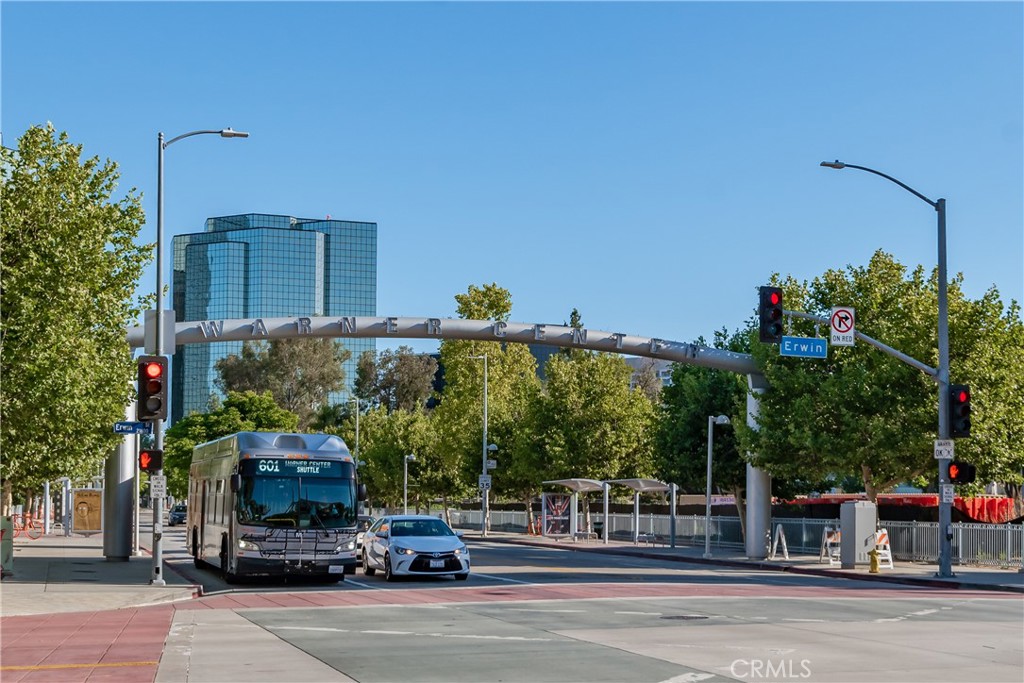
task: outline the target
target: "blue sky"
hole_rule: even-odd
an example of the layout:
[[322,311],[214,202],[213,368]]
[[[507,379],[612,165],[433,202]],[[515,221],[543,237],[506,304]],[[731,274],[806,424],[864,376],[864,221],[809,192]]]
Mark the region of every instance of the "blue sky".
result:
[[[452,317],[455,296],[470,285],[494,282],[512,291],[514,321],[561,323],[578,307],[586,327],[684,341],[742,325],[756,305],[757,289],[774,271],[809,280],[827,269],[864,264],[879,247],[910,267],[937,263],[935,212],[914,196],[867,172],[822,170],[819,161],[837,159],[887,172],[930,197],[948,199],[948,270],[965,273],[967,294],[976,298],[994,284],[1006,300],[1024,301],[1024,3],[287,3],[11,2],[1,3],[3,144],[11,147],[28,126],[51,121],[92,154],[120,163],[123,191],[135,186],[145,194],[145,241],[155,240],[156,135],[230,126],[252,133],[248,140],[194,137],[167,148],[165,246],[173,234],[201,231],[206,217],[251,212],[376,221],[379,225],[378,314]],[[149,270],[139,291],[152,292],[156,274]],[[422,341],[404,342],[423,352],[437,347]]]

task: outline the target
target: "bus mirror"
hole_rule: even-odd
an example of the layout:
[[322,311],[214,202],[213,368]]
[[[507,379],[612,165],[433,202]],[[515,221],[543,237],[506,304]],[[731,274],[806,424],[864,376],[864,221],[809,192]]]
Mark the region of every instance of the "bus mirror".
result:
[[368,497],[366,485],[361,483],[357,486],[357,501],[365,501]]
[[236,493],[240,490],[241,486],[241,475],[236,473],[236,474],[231,475],[230,482],[230,487],[232,492]]

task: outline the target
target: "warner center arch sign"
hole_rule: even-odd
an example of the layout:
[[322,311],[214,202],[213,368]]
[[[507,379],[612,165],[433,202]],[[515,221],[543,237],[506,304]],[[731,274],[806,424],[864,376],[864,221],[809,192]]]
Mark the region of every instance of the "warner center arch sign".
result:
[[[178,322],[174,325],[176,345],[237,341],[257,341],[306,337],[462,340],[548,345],[652,358],[716,369],[747,375],[750,389],[747,402],[748,424],[755,429],[759,406],[757,396],[767,388],[765,380],[750,355],[688,343],[672,341],[659,338],[549,324],[424,317],[343,316],[339,317],[293,317],[228,319]],[[747,520],[746,553],[750,558],[763,559],[767,558],[771,516],[771,486],[768,474],[747,464]],[[132,326],[126,331],[130,348],[143,348],[145,341],[144,326]]]

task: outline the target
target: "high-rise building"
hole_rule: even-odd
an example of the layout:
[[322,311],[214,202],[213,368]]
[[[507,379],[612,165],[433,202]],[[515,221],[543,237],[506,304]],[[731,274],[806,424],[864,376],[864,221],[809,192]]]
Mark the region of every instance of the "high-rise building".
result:
[[[180,235],[173,237],[173,304],[177,321],[186,321],[311,316],[376,316],[377,223],[256,214],[207,218],[205,232]],[[218,342],[178,347],[173,358],[171,420],[208,409],[212,393],[217,395],[215,361],[241,351],[242,342]],[[346,390],[350,391],[355,378],[358,358],[362,352],[375,349],[375,339],[343,339],[343,344],[352,354],[344,365]]]

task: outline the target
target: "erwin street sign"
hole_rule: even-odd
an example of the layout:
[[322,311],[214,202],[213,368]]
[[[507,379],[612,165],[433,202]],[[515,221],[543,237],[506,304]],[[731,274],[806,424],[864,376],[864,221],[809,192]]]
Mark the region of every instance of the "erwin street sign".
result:
[[122,421],[114,424],[113,429],[115,434],[126,434],[147,433],[151,433],[151,423],[136,421]]
[[811,338],[783,336],[779,347],[781,356],[822,359],[827,358],[828,343],[826,339],[822,338]]

